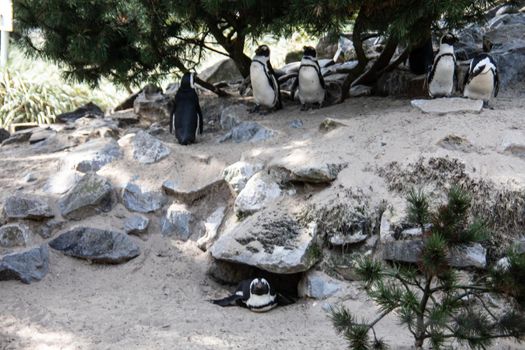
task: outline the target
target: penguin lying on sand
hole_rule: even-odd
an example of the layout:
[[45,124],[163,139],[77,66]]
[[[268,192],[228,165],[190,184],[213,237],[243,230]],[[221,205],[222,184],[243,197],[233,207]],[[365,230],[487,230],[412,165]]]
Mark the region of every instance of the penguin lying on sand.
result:
[[182,78],[180,86],[176,94],[174,104],[170,118],[170,134],[174,131],[178,142],[182,145],[187,145],[195,142],[197,129],[201,135],[203,131],[203,118],[198,96],[194,88],[194,78],[193,73],[185,73]]
[[302,60],[299,69],[297,78],[292,89],[293,92],[298,85],[298,90],[297,95],[301,103],[301,110],[306,110],[310,104],[317,103],[321,107],[324,101],[326,94],[326,88],[324,78],[323,78],[319,64],[316,58],[316,49],[310,46],[305,46]]
[[439,50],[435,57],[431,71],[429,73],[427,83],[428,81],[429,95],[432,97],[449,97],[454,91],[456,76],[456,57],[455,57],[453,44],[457,42],[457,38],[449,33],[441,37]]
[[257,278],[241,281],[233,295],[222,299],[215,300],[211,300],[211,302],[222,307],[231,306],[238,306],[245,307],[254,312],[265,312],[270,310],[279,305],[288,305],[293,303],[294,301],[276,292],[270,285],[266,279],[262,278]]
[[250,111],[253,112],[258,112],[261,106],[275,110],[281,109],[282,105],[279,85],[273,69],[270,62],[270,48],[266,45],[262,45],[257,48],[250,67],[250,78],[254,97],[256,104],[255,108]]
[[496,63],[492,57],[485,53],[477,55],[471,62],[468,71],[465,77],[465,84],[463,93],[464,97],[483,100],[485,105],[487,105],[491,98],[497,96],[499,89],[499,76],[497,70]]

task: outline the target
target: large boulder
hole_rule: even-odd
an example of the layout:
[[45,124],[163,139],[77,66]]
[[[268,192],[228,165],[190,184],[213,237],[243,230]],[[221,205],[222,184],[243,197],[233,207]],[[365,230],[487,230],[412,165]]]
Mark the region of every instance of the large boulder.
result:
[[239,194],[244,188],[249,179],[255,174],[263,169],[263,164],[259,163],[254,164],[242,161],[234,163],[224,169],[222,174],[224,179],[229,185],[232,190],[235,194]]
[[238,81],[243,79],[241,74],[235,63],[232,59],[224,59],[209,67],[205,69],[199,74],[199,78],[212,84],[223,81]]
[[166,157],[170,154],[170,149],[166,146],[157,138],[144,131],[140,130],[135,134],[129,134],[121,138],[118,142],[121,147],[131,147],[133,158],[143,164],[149,164],[157,162]]
[[16,194],[7,198],[4,204],[4,214],[7,219],[21,219],[42,220],[54,217],[53,212],[47,200],[41,197],[28,194]]
[[187,240],[194,232],[194,228],[196,225],[195,218],[185,205],[176,203],[174,203],[167,209],[165,217],[161,220],[161,233],[165,236],[174,236],[179,239],[183,240]]
[[66,232],[49,242],[50,247],[60,251],[67,255],[92,261],[98,263],[108,263],[115,264],[125,262],[136,257],[140,254],[140,249],[126,234],[94,228],[86,227],[78,227]]
[[261,171],[251,177],[237,197],[234,204],[234,209],[237,214],[245,215],[253,213],[265,207],[270,203],[274,201],[282,195],[282,191],[279,186],[272,177],[265,172]]
[[144,213],[154,212],[160,209],[166,202],[166,200],[161,192],[143,192],[139,186],[132,183],[128,183],[124,188],[122,192],[122,202],[127,209],[131,211],[139,212]]
[[0,257],[0,280],[19,280],[24,283],[28,284],[35,281],[39,281],[44,278],[48,271],[49,254],[47,245],[42,245],[42,246],[22,251],[16,252]]
[[8,224],[0,227],[0,247],[7,248],[11,248],[15,247],[26,246],[28,242],[30,233],[28,227],[22,224]]
[[107,212],[112,209],[114,202],[113,188],[108,180],[93,173],[89,173],[82,177],[79,182],[60,199],[59,204],[60,209],[63,216],[70,219],[80,219],[97,214],[101,212]]
[[300,206],[295,203],[280,202],[247,218],[222,235],[211,247],[211,254],[216,259],[253,266],[269,272],[283,274],[290,274],[307,271],[320,259],[321,255],[320,247],[316,241],[317,235],[317,226],[313,223],[305,226],[298,222],[295,210],[299,210]]
[[137,96],[134,100],[133,104],[134,112],[139,115],[141,119],[151,122],[151,123],[156,122],[164,121],[169,119],[170,109],[170,97],[162,93],[162,89],[152,85],[147,85]]
[[412,98],[417,97],[422,97],[427,95],[425,87],[425,75],[417,75],[407,70],[398,68],[382,75],[376,83],[374,91],[377,95],[386,96],[408,97]]
[[102,168],[103,166],[112,162],[115,160],[122,158],[122,152],[117,142],[111,138],[98,138],[87,142],[71,150],[65,157],[63,161],[66,169],[73,169],[83,173],[91,172],[95,172]]

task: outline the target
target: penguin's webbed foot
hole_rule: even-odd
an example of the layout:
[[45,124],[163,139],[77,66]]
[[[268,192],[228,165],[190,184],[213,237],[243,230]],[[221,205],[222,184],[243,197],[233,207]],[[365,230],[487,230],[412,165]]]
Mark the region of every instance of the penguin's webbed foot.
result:
[[255,105],[254,107],[248,110],[250,114],[251,113],[255,113],[260,111],[260,105]]

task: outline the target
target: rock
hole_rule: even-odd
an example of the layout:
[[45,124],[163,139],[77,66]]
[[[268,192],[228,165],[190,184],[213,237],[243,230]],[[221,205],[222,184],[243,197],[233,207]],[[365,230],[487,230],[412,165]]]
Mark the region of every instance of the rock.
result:
[[482,247],[479,243],[476,243],[471,245],[457,248],[453,250],[450,254],[449,260],[452,266],[461,268],[468,267],[473,267],[483,269],[486,267],[486,249]]
[[29,172],[24,176],[22,180],[26,183],[30,183],[36,181],[37,179],[37,178],[33,173]]
[[372,94],[372,87],[364,85],[354,85],[356,86],[352,86],[349,93],[351,97],[357,97],[368,96]]
[[29,139],[29,144],[33,144],[44,141],[50,137],[55,136],[57,132],[56,131],[51,129],[52,128],[39,128],[38,130],[34,131],[31,135]]
[[143,192],[139,186],[132,183],[128,183],[125,187],[122,192],[122,202],[128,210],[133,211],[144,213],[154,212],[160,209],[166,202],[165,198],[161,192]]
[[108,117],[117,122],[118,127],[121,128],[136,124],[140,122],[138,114],[136,114],[131,105],[130,109],[120,110],[117,111],[116,108],[114,113],[108,116]]
[[326,133],[340,127],[347,127],[347,125],[331,118],[325,118],[321,123],[319,126],[319,131],[323,133]]
[[523,158],[525,158],[525,133],[519,130],[511,130],[504,133],[500,148],[500,152]]
[[247,218],[222,235],[211,247],[210,251],[214,258],[221,260],[253,266],[269,272],[281,274],[291,274],[306,271],[312,267],[321,257],[321,251],[316,242],[317,226],[313,223],[305,227],[301,226],[294,216],[282,212],[293,208],[280,203],[281,207],[263,210]]
[[230,140],[232,140],[237,143],[246,142],[258,142],[267,140],[273,137],[276,133],[275,131],[268,129],[264,127],[258,123],[252,121],[248,122],[242,122],[222,137],[220,138],[219,142],[224,142]]
[[352,235],[338,233],[330,237],[329,240],[330,243],[335,246],[344,246],[363,242],[367,240],[368,236],[359,232],[355,233],[357,234],[350,234]]
[[32,282],[39,281],[44,278],[48,271],[49,252],[46,244],[39,247],[13,253],[4,256],[0,258],[0,280],[11,280],[15,279],[28,284]]
[[481,112],[483,105],[483,101],[479,100],[474,100],[463,98],[453,97],[451,98],[421,99],[422,100],[412,100],[411,103],[412,106],[419,109],[424,113],[448,114],[449,113],[477,113]]
[[128,145],[131,145],[133,156],[134,159],[143,164],[149,164],[157,162],[166,157],[170,154],[170,149],[166,146],[158,139],[141,130],[134,134],[129,134],[121,138],[118,142],[120,146],[124,147]]
[[426,75],[417,75],[407,70],[397,68],[390,72],[384,74],[378,79],[374,88],[374,93],[381,96],[386,96],[407,97],[411,98],[428,96],[425,86]]
[[305,274],[298,284],[298,295],[301,297],[307,297],[317,299],[325,299],[335,294],[343,288],[340,282],[328,276],[324,273],[320,271],[310,271]]
[[3,146],[16,143],[21,143],[29,141],[30,137],[31,137],[32,133],[31,129],[27,130],[23,130],[18,132],[13,133],[10,137],[2,141],[2,146]]
[[104,118],[104,112],[98,106],[91,102],[90,102],[83,106],[82,106],[71,112],[63,113],[56,116],[56,121],[62,123],[73,122],[81,118]]
[[4,205],[4,215],[9,219],[24,219],[41,220],[54,217],[53,212],[46,199],[34,195],[26,194],[16,194],[7,198]]
[[191,204],[197,200],[200,199],[217,191],[224,185],[224,179],[218,179],[212,180],[206,184],[201,187],[193,188],[181,188],[177,182],[169,179],[163,182],[162,187],[166,194],[173,196],[180,201],[189,204]]
[[242,264],[239,264],[221,260],[212,259],[211,263],[208,267],[207,274],[211,277],[216,281],[222,284],[230,284],[234,285],[246,279],[253,278],[254,275],[258,275],[258,273],[254,267]]
[[[139,93],[140,93],[144,90],[142,89],[135,93],[134,93],[127,97],[127,98],[114,108],[114,112],[127,110],[129,109],[133,109],[134,102]],[[162,92],[163,91],[159,88],[160,91]]]
[[235,63],[232,59],[224,59],[205,69],[200,73],[198,75],[199,78],[203,80],[213,84],[218,82],[225,81],[231,82],[232,81],[241,81],[243,78],[240,72]]
[[169,120],[170,115],[170,97],[163,94],[161,89],[152,85],[148,85],[140,92],[134,101],[133,107],[135,113],[139,115],[141,119],[151,122],[156,122]]
[[327,35],[320,38],[319,41],[316,46],[317,56],[319,58],[333,58],[338,48],[338,41],[337,43],[338,38],[333,35]]
[[247,182],[244,188],[240,192],[235,200],[234,207],[235,212],[242,215],[251,214],[263,208],[281,196],[282,192],[279,186],[270,175],[261,171],[251,177]]
[[80,180],[82,178],[81,173],[71,170],[60,170],[60,171],[51,175],[44,186],[43,190],[48,193],[55,194],[64,194],[76,185]]
[[514,246],[516,251],[518,254],[522,254],[525,253],[525,237],[522,237],[514,242]]
[[70,219],[82,219],[88,216],[96,215],[101,212],[107,212],[111,210],[113,206],[113,189],[108,180],[93,173],[89,173],[82,177],[78,183],[65,195],[59,200],[59,206],[63,217]]
[[101,119],[83,118],[79,118],[74,123],[75,131],[70,135],[74,138],[78,138],[85,141],[95,138],[117,138],[119,134],[119,130],[116,122],[111,119]]
[[297,128],[302,128],[304,124],[302,120],[298,119],[294,119],[289,123],[289,127],[299,129]]
[[6,248],[21,247],[28,245],[29,235],[29,230],[27,226],[20,224],[8,224],[0,227],[0,247]]
[[220,113],[220,123],[221,129],[226,130],[230,130],[232,129],[241,123],[241,121],[238,116],[242,111],[246,110],[246,106],[242,105],[234,105],[224,108]]
[[240,193],[244,188],[249,179],[256,173],[263,169],[263,164],[259,163],[252,164],[242,161],[234,163],[224,169],[222,175],[224,179],[229,185],[232,190],[236,195]]
[[483,40],[483,36],[485,32],[485,29],[476,24],[468,25],[459,31],[457,36],[458,42],[454,46],[456,57],[458,61],[469,60],[481,52],[481,48],[480,44]]
[[32,145],[33,153],[40,154],[46,154],[58,152],[69,148],[77,146],[81,142],[83,142],[83,140],[69,135],[68,133],[58,132],[42,141]]
[[128,234],[140,234],[145,233],[148,227],[150,221],[147,217],[140,215],[137,214],[127,218],[124,223],[124,231]]
[[442,139],[438,141],[437,145],[445,149],[455,151],[459,151],[469,153],[475,150],[475,147],[466,139],[462,137],[451,134],[446,136]]
[[78,227],[61,234],[61,235],[49,242],[49,246],[56,250],[60,251],[67,255],[92,261],[96,263],[105,263],[116,264],[125,262],[136,257],[140,254],[140,249],[126,234],[94,228],[86,227]]
[[340,171],[347,167],[348,163],[325,163],[321,162],[319,163],[315,160],[306,160],[304,163],[290,162],[286,159],[280,159],[270,164],[270,170],[278,173],[283,182],[296,182],[319,183],[330,183],[336,179]]
[[186,206],[181,204],[173,203],[167,210],[166,214],[161,223],[161,231],[162,235],[167,236],[176,236],[176,238],[183,240],[188,240],[193,233],[191,227],[195,220],[193,214],[188,210]]
[[200,249],[204,251],[208,250],[211,245],[214,241],[217,236],[219,228],[224,218],[226,207],[219,207],[209,216],[204,224],[205,229],[205,233],[202,237],[197,240],[197,245]]
[[5,129],[4,128],[0,128],[0,144],[5,140],[9,138],[10,137],[10,133]]
[[71,150],[65,157],[63,161],[64,168],[69,169],[73,169],[83,173],[94,172],[100,170],[103,166],[121,158],[123,154],[117,142],[111,138],[99,138],[87,142]]
[[156,136],[161,134],[165,132],[166,131],[164,127],[159,123],[156,122],[151,124],[147,131],[147,133],[153,136]]

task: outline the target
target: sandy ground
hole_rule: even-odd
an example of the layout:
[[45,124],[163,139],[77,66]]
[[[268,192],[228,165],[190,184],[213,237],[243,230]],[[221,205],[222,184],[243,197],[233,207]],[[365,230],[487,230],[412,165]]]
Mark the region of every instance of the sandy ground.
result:
[[[98,266],[50,251],[50,272],[41,282],[25,285],[15,281],[0,282],[0,349],[340,349],[347,348],[344,340],[336,334],[323,307],[341,302],[363,318],[374,318],[376,309],[355,283],[347,283],[343,293],[326,301],[302,300],[294,305],[277,309],[265,314],[256,314],[240,308],[219,308],[206,301],[211,298],[224,296],[229,289],[214,282],[205,274],[210,257],[198,249],[193,241],[181,242],[161,237],[156,224],[143,239],[133,237],[141,247],[143,254],[128,263],[116,266]],[[217,177],[225,166],[241,159],[256,159],[270,164],[284,161],[297,163],[320,160],[349,162],[329,191],[341,187],[381,187],[381,180],[375,173],[375,169],[392,161],[412,162],[423,156],[445,156],[462,159],[473,176],[488,178],[499,184],[516,188],[525,188],[525,159],[501,153],[500,145],[505,133],[516,129],[525,131],[525,99],[505,95],[495,102],[493,110],[484,110],[481,114],[425,115],[410,107],[409,99],[355,98],[342,104],[304,113],[294,104],[277,113],[251,117],[279,134],[268,142],[252,144],[216,143],[220,133],[206,133],[199,144],[187,148],[171,142],[172,154],[157,164],[139,167],[128,158],[115,162],[99,171],[117,186],[132,178],[155,190],[167,178],[177,179],[188,188],[195,188]],[[29,147],[16,146],[0,147],[0,200],[17,191],[43,194],[42,188],[48,177],[58,170],[61,152],[51,155],[34,155]],[[379,336],[388,340],[394,349],[410,348],[411,340],[393,318],[386,320],[378,330]],[[83,223],[120,230],[127,211],[121,204],[110,213],[87,219]],[[473,143],[474,150],[468,153],[445,149],[435,144],[450,133],[462,137]],[[319,123],[326,117],[337,119],[348,125],[326,134],[318,133]],[[213,211],[225,199],[221,198],[202,210],[202,215]],[[23,182],[22,177],[30,171],[39,179],[29,184]],[[304,127],[300,129],[289,128],[292,119],[303,119]],[[494,348],[520,348],[513,344],[501,343]],[[385,194],[378,190],[378,199]],[[158,221],[158,215],[149,217]]]

